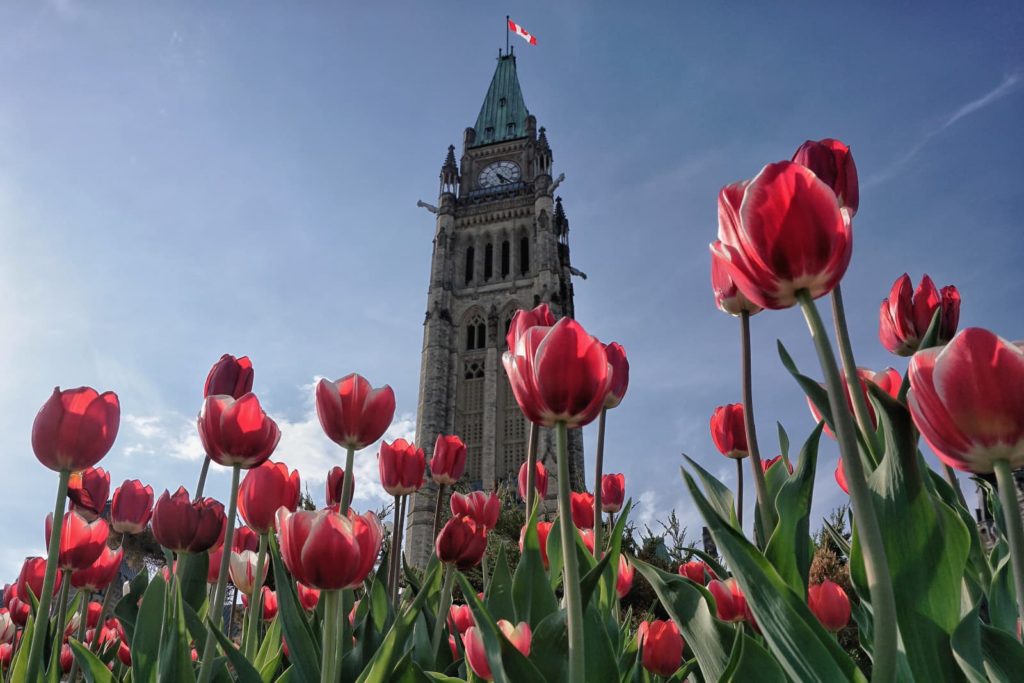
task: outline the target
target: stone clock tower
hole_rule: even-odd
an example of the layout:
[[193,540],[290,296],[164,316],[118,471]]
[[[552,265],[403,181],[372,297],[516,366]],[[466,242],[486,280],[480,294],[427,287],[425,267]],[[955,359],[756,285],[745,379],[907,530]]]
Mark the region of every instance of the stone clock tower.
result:
[[[466,128],[459,162],[451,145],[440,172],[439,206],[418,203],[437,215],[422,350],[416,441],[430,457],[438,433],[458,434],[467,445],[466,483],[473,489],[493,490],[502,481],[514,482],[527,453],[528,425],[513,397],[500,357],[506,349],[505,335],[514,311],[547,302],[556,318],[575,314],[568,240],[568,223],[560,199],[552,196],[563,177],[552,178],[552,154],[545,131],[527,109],[518,80],[515,55],[501,54],[474,127]],[[408,561],[421,568],[430,556],[436,487],[430,480],[412,500],[408,521],[406,553]],[[570,430],[570,470],[576,483],[582,482],[583,452],[579,430]],[[555,477],[553,433],[542,429],[537,453]],[[552,480],[548,492],[557,490]]]

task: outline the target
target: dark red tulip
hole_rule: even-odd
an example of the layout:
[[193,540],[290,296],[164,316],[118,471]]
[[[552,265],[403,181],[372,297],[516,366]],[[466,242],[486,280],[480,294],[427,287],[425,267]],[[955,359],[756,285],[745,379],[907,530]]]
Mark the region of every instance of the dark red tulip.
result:
[[[537,531],[539,543],[539,548],[543,565],[545,569],[549,569],[549,560],[547,552],[547,543],[553,522],[537,521]],[[520,551],[522,554],[524,547],[525,535],[527,527],[522,526],[519,543]]]
[[[242,552],[246,550],[250,550],[254,552],[258,552],[259,542],[259,534],[246,526],[236,527],[232,536],[232,550],[235,552]],[[223,540],[223,533],[221,537],[221,543]]]
[[711,245],[712,252],[721,257],[729,275],[746,297],[762,308],[783,309],[797,304],[797,291],[806,289],[814,299],[831,292],[846,271],[852,252],[852,231],[847,217],[841,212],[834,192],[811,171],[802,165],[784,161],[768,165],[753,179],[724,187],[719,194],[719,240]]
[[616,593],[620,599],[625,598],[631,590],[633,584],[635,571],[631,563],[626,559],[625,555],[619,554],[618,571],[616,581]]
[[618,513],[623,505],[625,494],[625,483],[624,474],[618,473],[610,473],[602,475],[602,511],[606,513]]
[[453,493],[450,499],[450,507],[453,515],[467,517],[488,531],[495,527],[499,517],[501,506],[500,500],[495,492],[488,493],[481,491],[475,491],[469,494]]
[[846,209],[851,217],[856,213],[859,203],[859,189],[858,176],[852,153],[846,144],[836,139],[827,138],[817,141],[807,141],[800,146],[794,154],[792,161],[808,168],[821,180],[833,190],[841,207]]
[[296,582],[296,588],[299,602],[305,611],[311,611],[315,609],[318,603],[320,595],[320,591],[314,588],[308,587],[300,582]]
[[458,632],[462,636],[475,622],[470,605],[452,605],[449,610],[449,630]]
[[[91,522],[75,511],[67,511],[64,516],[62,523],[59,542],[60,546],[58,565],[62,570],[77,570],[87,568],[97,560],[105,547],[109,536],[109,527],[104,519],[96,519]],[[53,524],[53,514],[47,514],[45,525],[45,538],[48,548]]]
[[278,508],[284,507],[291,511],[295,511],[300,499],[300,476],[297,470],[289,473],[288,468],[284,463],[275,463],[268,460],[247,472],[239,487],[238,494],[238,512],[249,527],[261,535],[274,529],[275,517]]
[[453,517],[445,525],[437,536],[435,547],[438,558],[442,563],[453,564],[459,569],[463,571],[479,564],[486,549],[487,541],[486,529],[469,518],[465,517]]
[[[43,557],[29,557],[24,560],[17,582],[17,599],[25,603],[29,603],[29,592],[38,599],[41,595],[44,581],[47,559]],[[55,596],[59,590],[63,573],[58,571],[53,590]]]
[[435,483],[451,486],[458,482],[462,478],[466,465],[467,451],[465,445],[459,436],[439,434],[435,443],[434,450],[430,462],[431,477]]
[[745,596],[733,577],[723,582],[716,580],[710,581],[707,587],[709,591],[715,599],[717,614],[718,618],[724,621],[733,622],[743,621],[747,612]]
[[[343,493],[344,481],[346,474],[343,468],[339,466],[334,466],[328,473],[326,485],[326,501],[328,507],[340,505]],[[353,478],[352,485],[354,490],[355,483],[353,474]]]
[[172,496],[166,489],[154,506],[152,518],[152,532],[158,543],[167,549],[177,552],[201,553],[210,549],[223,539],[226,526],[224,507],[221,503],[211,498],[205,498],[193,502],[185,488],[180,486]]
[[946,286],[938,290],[929,276],[925,275],[912,295],[912,282],[905,272],[893,285],[888,298],[882,301],[879,314],[879,337],[884,347],[893,353],[902,356],[909,356],[918,350],[936,310],[941,309],[937,345],[944,345],[954,336],[959,322],[960,294],[955,286]]
[[334,590],[356,587],[365,579],[365,562],[361,556],[360,543],[356,536],[356,526],[352,521],[331,510],[308,511],[300,509],[294,512],[279,509],[277,524],[283,561],[291,574],[297,581],[321,590]]
[[850,619],[851,613],[850,601],[844,590],[838,585],[826,578],[821,584],[809,586],[808,591],[808,604],[811,610],[827,630],[835,632],[844,629]]
[[841,459],[837,464],[834,475],[836,481],[839,486],[845,493],[849,494],[849,492],[844,468]]
[[[217,583],[220,575],[220,567],[223,556],[224,548],[222,544],[208,550],[208,562],[207,583],[213,585]],[[237,534],[238,529],[234,530]]]
[[423,485],[425,477],[425,457],[422,449],[404,439],[399,438],[390,443],[385,441],[381,443],[378,459],[380,478],[382,487],[393,496],[407,495],[416,491]]
[[606,356],[611,369],[611,381],[605,401],[604,408],[615,408],[620,404],[626,393],[629,381],[629,365],[625,350],[620,344],[613,342],[605,345]]
[[739,289],[729,274],[728,269],[720,255],[712,250],[711,259],[711,281],[716,305],[720,310],[734,316],[740,316],[744,311],[751,315],[759,313],[762,309],[747,298]]
[[96,519],[104,512],[109,495],[110,483],[110,475],[104,469],[91,467],[78,472],[73,473],[70,478],[67,494],[73,508],[89,521]]
[[318,417],[325,432],[332,441],[345,448],[362,449],[380,439],[392,422],[395,409],[394,391],[388,385],[374,389],[366,379],[357,374],[351,374],[334,382],[322,378],[316,387],[316,405]]
[[151,486],[142,484],[139,480],[127,480],[115,490],[111,505],[111,526],[115,532],[130,534],[138,534],[144,531],[151,517],[154,499],[154,493]]
[[749,453],[744,420],[744,409],[742,404],[735,403],[717,407],[713,413],[710,422],[710,429],[713,442],[720,453],[727,457],[737,459],[746,457]]
[[93,628],[97,625],[102,614],[102,603],[95,601],[90,601],[87,607],[87,628]]
[[678,574],[694,582],[703,585],[706,583],[708,577],[713,579],[717,578],[715,573],[707,563],[700,561],[690,561],[678,566]]
[[[476,626],[471,626],[463,636],[463,643],[466,654],[466,659],[475,675],[483,680],[492,681],[493,677],[487,657],[487,651],[483,641],[483,637]],[[497,627],[513,646],[525,656],[529,656],[532,640],[532,632],[527,622],[521,622],[514,626],[504,618],[497,621]]]
[[937,456],[950,467],[978,474],[993,473],[995,461],[1006,460],[1014,470],[1024,466],[1024,343],[1011,343],[983,328],[969,328],[958,333],[948,345],[919,351],[911,359],[908,372],[910,380],[908,403],[914,423]]
[[[902,376],[893,368],[887,368],[878,373],[866,368],[858,367],[857,372],[861,389],[866,401],[873,427],[877,427],[877,417],[869,397],[868,384],[869,382],[877,386],[894,398],[898,395],[902,382]],[[846,378],[845,373],[840,377],[846,394],[848,409],[853,413],[853,401]],[[823,418],[814,403],[808,398],[808,405],[816,422],[820,422]],[[824,429],[825,433],[834,438],[832,430],[826,425]]]
[[81,387],[62,391],[57,387],[38,413],[33,423],[31,440],[34,453],[43,465],[54,471],[78,471],[93,466],[103,458],[112,446],[118,431],[120,416],[120,408],[117,395],[111,392],[101,394],[89,387]]
[[587,492],[571,492],[571,504],[572,520],[575,526],[580,529],[592,529],[594,525],[594,496]]
[[603,344],[589,334],[572,318],[563,318],[551,327],[530,327],[519,337],[515,350],[504,353],[503,361],[513,393],[521,409],[529,420],[539,425],[550,427],[563,422],[570,428],[583,426],[594,420],[601,412],[612,381],[610,364]]
[[70,579],[72,587],[97,593],[102,591],[118,576],[123,557],[123,549],[112,550],[108,547],[104,546],[101,553],[94,563],[84,568],[73,571]]
[[212,395],[205,398],[198,418],[199,436],[210,459],[221,465],[230,467],[236,465],[246,469],[257,466],[269,458],[280,440],[280,431],[277,425],[263,410],[255,394],[248,393],[237,399],[224,395]]
[[638,631],[638,645],[642,654],[642,664],[646,670],[657,675],[668,677],[675,673],[681,665],[684,641],[674,621],[655,620],[651,622],[641,622]]
[[[762,460],[761,464],[763,472],[767,473],[770,468],[777,463],[782,462],[784,458],[780,455],[774,457]],[[785,463],[785,465],[788,470],[789,474],[793,474],[794,471],[791,463]]]
[[348,514],[353,526],[353,533],[360,550],[360,561],[354,569],[355,573],[359,577],[359,584],[372,572],[381,550],[384,532],[383,525],[372,510],[360,515],[350,508]]
[[203,393],[204,398],[213,395],[225,395],[238,399],[252,391],[254,376],[253,366],[249,358],[245,356],[237,358],[229,354],[224,354],[211,368],[205,381]]
[[509,326],[506,336],[507,350],[511,352],[515,351],[517,340],[529,329],[533,327],[552,327],[556,321],[547,304],[541,304],[532,310],[520,309],[514,314]]
[[[131,650],[127,642],[121,641],[118,646],[117,656],[120,662],[126,667],[131,667]],[[193,653],[197,652],[193,648]],[[194,662],[197,657],[193,657]]]
[[66,674],[70,672],[74,658],[70,645],[65,643],[61,647],[59,658],[59,662],[62,672]]
[[[548,490],[548,470],[538,459],[535,464],[534,486],[538,496],[542,500],[546,498]],[[518,476],[518,488],[520,497],[524,500],[527,498],[528,474],[528,462],[524,462],[521,466]]]

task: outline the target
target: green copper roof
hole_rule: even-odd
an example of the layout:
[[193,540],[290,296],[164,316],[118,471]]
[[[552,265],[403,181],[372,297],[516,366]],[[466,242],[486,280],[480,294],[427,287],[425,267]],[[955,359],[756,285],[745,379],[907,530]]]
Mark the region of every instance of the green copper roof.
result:
[[499,57],[496,69],[476,122],[475,127],[476,134],[473,147],[519,138],[526,136],[526,119],[529,114],[524,101],[516,71],[515,58],[512,54]]

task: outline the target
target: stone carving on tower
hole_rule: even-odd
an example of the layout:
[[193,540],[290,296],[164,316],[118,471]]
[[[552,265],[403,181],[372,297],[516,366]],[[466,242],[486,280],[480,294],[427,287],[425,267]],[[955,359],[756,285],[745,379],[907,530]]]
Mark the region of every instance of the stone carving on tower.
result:
[[[441,169],[438,205],[419,203],[435,215],[436,223],[422,348],[416,441],[430,457],[438,433],[458,434],[467,445],[467,465],[464,480],[470,488],[492,490],[505,481],[514,483],[527,452],[528,425],[514,399],[501,361],[507,328],[515,311],[547,302],[556,318],[574,315],[572,277],[568,239],[568,221],[560,198],[556,201],[552,192],[565,178],[552,179],[552,154],[546,132],[525,107],[513,54],[501,54],[475,125],[465,130],[461,158],[456,165],[455,147],[451,145]],[[407,531],[406,560],[422,568],[431,554],[436,485],[429,481],[413,498]],[[570,430],[570,472],[577,488],[582,484],[583,450],[580,430]],[[554,433],[541,429],[537,454],[555,477]],[[548,491],[558,490],[553,481]]]

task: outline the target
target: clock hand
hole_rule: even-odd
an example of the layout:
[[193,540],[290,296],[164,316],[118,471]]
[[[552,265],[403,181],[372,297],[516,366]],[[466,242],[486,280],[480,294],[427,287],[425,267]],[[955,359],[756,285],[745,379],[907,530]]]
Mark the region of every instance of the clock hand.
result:
[[509,182],[509,179],[499,173],[496,173],[497,178],[503,183],[505,183]]

